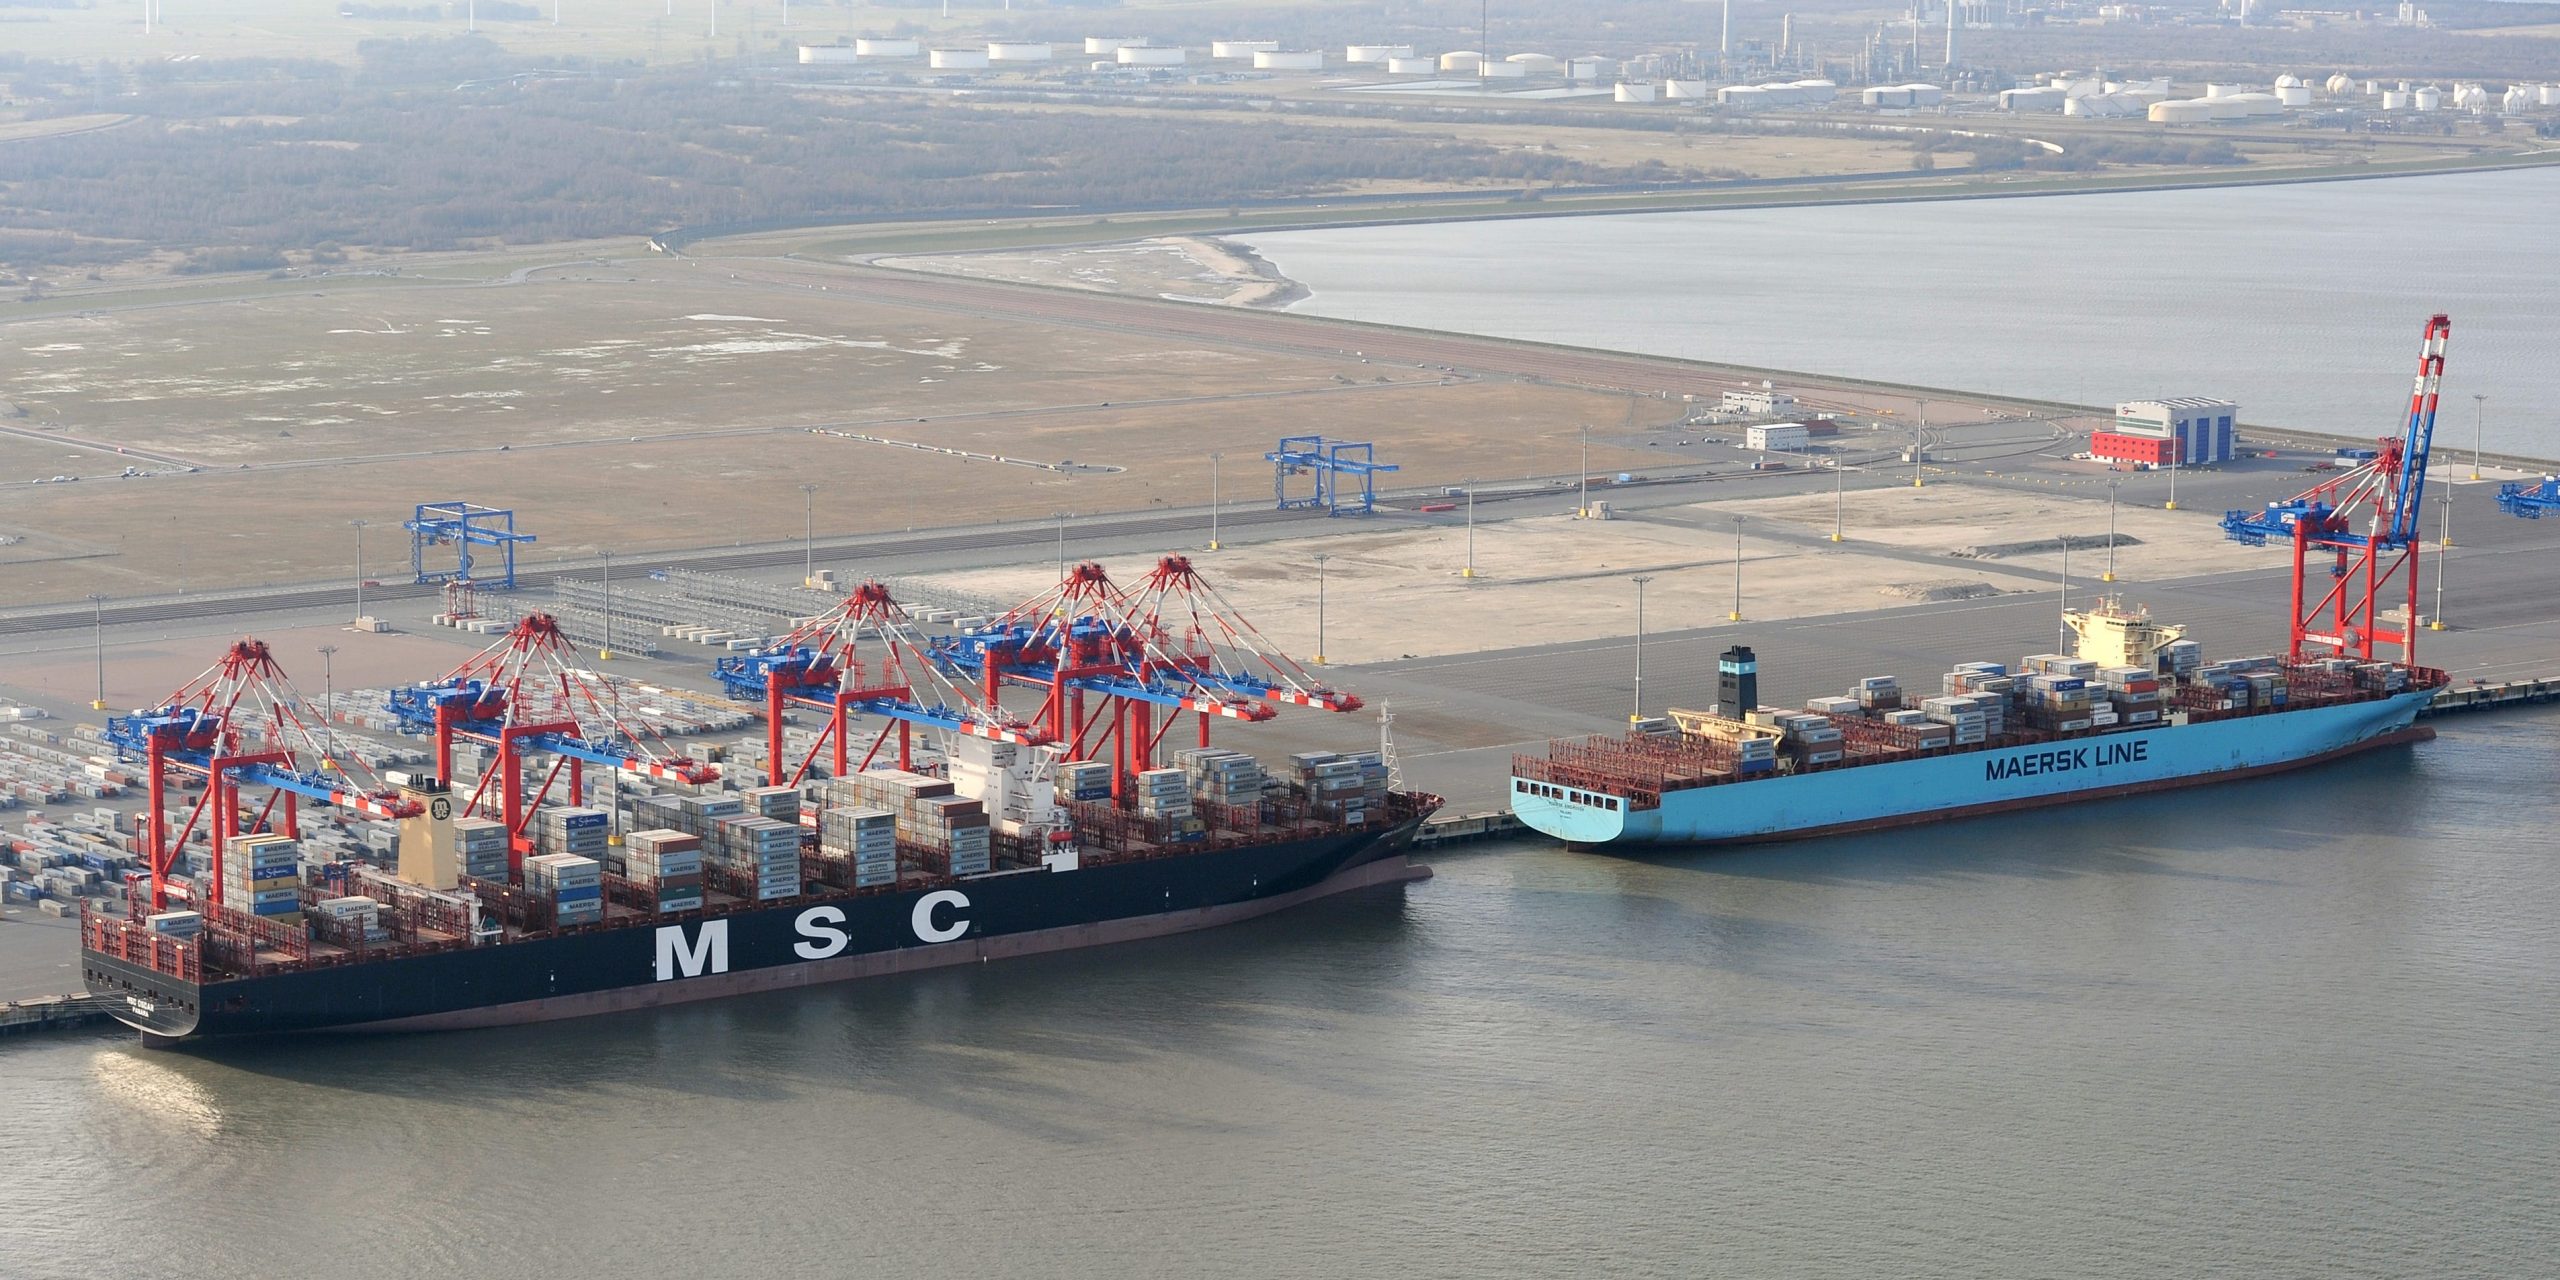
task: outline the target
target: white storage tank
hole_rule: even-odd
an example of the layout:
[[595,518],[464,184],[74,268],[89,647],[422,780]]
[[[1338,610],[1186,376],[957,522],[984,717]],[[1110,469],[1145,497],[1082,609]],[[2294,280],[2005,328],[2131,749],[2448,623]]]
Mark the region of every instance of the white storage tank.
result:
[[1930,107],[1944,105],[1944,91],[1941,87],[1917,82],[1901,86],[1912,93],[1912,105],[1916,107]]
[[1710,99],[1710,82],[1703,80],[1687,80],[1671,79],[1663,82],[1661,88],[1663,98],[1672,101],[1702,101]]
[[1440,71],[1473,74],[1484,59],[1483,53],[1475,51],[1454,51],[1442,54],[1437,61]]
[[1320,70],[1323,66],[1323,54],[1316,50],[1268,50],[1256,52],[1253,56],[1253,66],[1259,70]]
[[2326,91],[2333,96],[2350,96],[2356,91],[2356,81],[2343,73],[2332,74],[2326,83]]
[[1390,58],[1386,65],[1386,69],[1390,74],[1407,75],[1431,75],[1437,72],[1437,63],[1434,58],[1422,56]]
[[1525,79],[1528,74],[1527,65],[1506,61],[1489,61],[1478,64],[1478,74],[1484,78]]
[[922,51],[919,41],[912,39],[884,38],[857,38],[854,47],[858,55],[865,58],[913,58],[921,55]]
[[2210,119],[2219,122],[2243,119],[2249,114],[2246,104],[2239,101],[2235,95],[2216,99],[2205,99],[2204,103]]
[[1158,67],[1184,65],[1187,61],[1187,51],[1180,47],[1124,46],[1117,51],[1116,60],[1121,66],[1135,66]]
[[2560,106],[2560,84],[2545,84],[2536,89],[2536,105],[2547,107]]
[[2521,85],[2511,85],[2501,97],[2501,106],[2503,110],[2510,111],[2522,110],[2534,106],[2534,94],[2528,87]]
[[1911,106],[1913,101],[1911,90],[1907,87],[1895,86],[1875,86],[1862,89],[1861,100],[1864,106],[1876,108],[1898,108]]
[[2253,92],[2235,95],[2225,100],[2241,104],[2245,116],[2252,117],[2282,116],[2283,112],[2283,103],[2274,93]]
[[2251,91],[2249,86],[2234,84],[2208,84],[2205,97],[2209,100],[2227,98]]
[[2305,82],[2300,78],[2291,74],[2283,74],[2276,79],[2274,87],[2279,90],[2291,87],[2303,87]]
[[1800,100],[1809,103],[1826,103],[1838,98],[1839,87],[1836,83],[1826,79],[1807,79],[1794,82],[1792,86],[1797,92]]
[[2416,90],[2412,96],[2414,109],[2421,112],[2429,112],[2439,110],[2443,105],[2443,95],[2441,91],[2431,86]]
[[1399,44],[1354,44],[1346,47],[1345,58],[1346,63],[1355,65],[1370,64],[1384,64],[1389,58],[1413,56],[1414,52],[1412,46]]
[[2100,94],[2070,98],[2064,103],[2063,114],[2067,117],[2102,119],[2109,118],[2120,118],[2142,113],[2148,105],[2127,94]]
[[1511,55],[1505,61],[1523,67],[1527,75],[1544,76],[1561,75],[1562,62],[1552,56],[1540,53],[1525,52]]
[[2307,107],[2311,104],[2312,92],[2308,86],[2280,86],[2275,93],[2285,107]]
[[989,66],[989,57],[985,49],[934,49],[929,52],[929,67],[933,69],[952,70],[984,69]]
[[1593,81],[1616,75],[1617,65],[1615,60],[1594,55],[1573,58],[1567,65],[1568,78],[1579,81]]
[[1717,90],[1716,100],[1718,105],[1743,110],[1755,110],[1767,106],[1765,91],[1755,86],[1728,86]]
[[2173,99],[2150,104],[2147,113],[2149,123],[2183,125],[2208,123],[2213,117],[2212,110],[2203,100]]
[[1260,40],[1225,40],[1211,42],[1211,56],[1216,59],[1227,60],[1250,60],[1255,53],[1280,49],[1280,42]]
[[1794,105],[1800,100],[1800,93],[1792,84],[1784,82],[1767,82],[1758,86],[1763,92],[1763,103],[1768,106],[1779,107]]
[[1619,103],[1650,103],[1656,100],[1655,87],[1649,83],[1619,82],[1615,88],[1615,101]]
[[2381,93],[2381,109],[2388,112],[2409,110],[2411,94],[2396,90],[2388,90]]
[[989,42],[986,51],[990,63],[1009,63],[1013,64],[1044,63],[1052,59],[1052,46],[1044,42]]
[[1088,55],[1100,55],[1115,56],[1122,47],[1143,46],[1150,42],[1144,37],[1119,38],[1115,37],[1087,37],[1084,41],[1084,52]]
[[858,60],[858,50],[849,46],[813,46],[803,45],[798,50],[800,65],[851,64]]

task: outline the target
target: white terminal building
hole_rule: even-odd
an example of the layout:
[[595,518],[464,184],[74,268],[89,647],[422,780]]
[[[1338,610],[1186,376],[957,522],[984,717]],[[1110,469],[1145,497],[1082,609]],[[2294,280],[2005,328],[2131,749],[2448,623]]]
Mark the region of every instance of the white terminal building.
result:
[[1798,407],[1798,400],[1790,393],[1767,388],[1723,392],[1719,407],[1723,413],[1757,416],[1784,416],[1794,414]]
[[2234,424],[2239,412],[2234,401],[2201,397],[2178,397],[2118,403],[2116,431],[2121,434],[2179,441],[2177,457],[2187,465],[2229,462],[2234,456]]
[[1802,452],[1809,448],[1810,440],[1810,428],[1803,423],[1774,423],[1750,426],[1745,429],[1745,446],[1755,451]]

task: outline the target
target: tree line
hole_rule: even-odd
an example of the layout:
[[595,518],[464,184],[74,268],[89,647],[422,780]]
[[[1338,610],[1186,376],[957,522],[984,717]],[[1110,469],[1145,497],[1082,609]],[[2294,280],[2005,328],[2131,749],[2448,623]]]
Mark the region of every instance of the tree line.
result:
[[[427,53],[442,88],[387,88],[352,78],[276,73],[225,82],[128,80],[114,108],[140,118],[115,130],[14,143],[0,182],[0,249],[21,263],[112,259],[172,248],[259,251],[203,261],[260,261],[326,244],[423,251],[647,233],[682,225],[815,216],[940,215],[1033,208],[1198,205],[1406,183],[1548,186],[1674,180],[1698,176],[1656,161],[1624,166],[1412,135],[1396,129],[1010,109],[903,97],[788,90],[697,72],[535,79],[454,90],[455,67]],[[100,96],[83,71],[79,89],[50,95],[60,111],[96,109]]]

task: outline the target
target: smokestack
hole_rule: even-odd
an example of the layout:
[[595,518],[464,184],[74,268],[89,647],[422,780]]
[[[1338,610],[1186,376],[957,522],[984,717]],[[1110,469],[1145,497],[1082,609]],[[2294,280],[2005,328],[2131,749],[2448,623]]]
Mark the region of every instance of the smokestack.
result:
[[1718,714],[1737,720],[1746,718],[1750,712],[1757,709],[1756,655],[1749,647],[1736,645],[1718,657]]
[[1720,59],[1729,59],[1731,54],[1731,27],[1733,0],[1724,0],[1722,7],[1722,27],[1720,45]]
[[1945,58],[1947,67],[1952,70],[1957,66],[1959,31],[1961,24],[1961,0],[1947,0],[1947,21]]

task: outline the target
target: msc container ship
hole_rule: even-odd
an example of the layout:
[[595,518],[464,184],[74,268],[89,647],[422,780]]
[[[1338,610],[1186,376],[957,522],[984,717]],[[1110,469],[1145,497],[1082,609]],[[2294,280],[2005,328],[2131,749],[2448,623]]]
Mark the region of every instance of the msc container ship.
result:
[[[444,1030],[550,1020],[1155,937],[1247,919],[1341,892],[1428,877],[1405,853],[1438,798],[1389,788],[1374,756],[1298,755],[1294,779],[1266,778],[1241,752],[1183,752],[1183,769],[1124,774],[1125,800],[1104,765],[1057,764],[1055,818],[1028,836],[995,831],[949,778],[970,776],[972,761],[956,761],[945,778],[901,770],[847,775],[814,790],[822,807],[801,824],[792,787],[657,798],[639,811],[671,825],[609,837],[604,810],[540,810],[546,854],[511,853],[503,824],[454,816],[452,796],[434,779],[403,783],[420,813],[402,821],[398,872],[343,862],[325,884],[307,884],[265,858],[279,836],[234,845],[222,903],[191,900],[189,910],[154,912],[137,879],[126,916],[84,911],[82,960],[86,984],[153,1045],[283,1032]],[[977,777],[1019,787],[1033,762],[1005,755],[973,761]],[[1010,753],[1012,748],[958,737],[959,752]]]
[[1863,831],[2203,784],[2293,769],[2434,735],[2414,719],[2448,677],[2433,669],[2334,658],[2299,663],[2264,657],[2208,664],[2184,631],[2110,601],[2066,615],[2080,655],[2032,655],[2018,664],[1965,663],[1945,675],[1940,696],[1911,701],[1890,677],[1868,677],[1845,697],[1815,699],[1802,712],[1757,707],[1757,655],[1739,646],[1719,659],[1719,707],[1640,722],[1626,735],[1552,741],[1546,755],[1515,757],[1510,786],[1511,809],[1528,827],[1579,846],[1708,845],[1773,841]]

